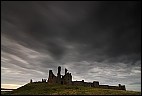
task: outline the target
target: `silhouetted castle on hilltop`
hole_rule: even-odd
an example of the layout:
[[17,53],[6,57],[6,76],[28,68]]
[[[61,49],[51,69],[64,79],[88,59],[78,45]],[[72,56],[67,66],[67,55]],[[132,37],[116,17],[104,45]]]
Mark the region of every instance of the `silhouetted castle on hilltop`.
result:
[[[73,85],[78,86],[76,85],[86,86],[100,88],[111,89],[122,90],[126,90],[125,85],[118,84],[118,86],[114,86],[104,85],[99,85],[99,82],[98,81],[88,82],[84,82],[84,80],[80,81],[72,81],[72,77],[71,73],[67,72],[68,71],[65,67],[65,75],[61,75],[61,68],[59,65],[58,70],[57,76],[54,75],[52,71],[53,70],[49,70],[49,75],[47,83],[50,84],[56,84],[69,85]],[[42,82],[46,82],[46,79],[42,79]],[[32,79],[30,82],[32,83]]]

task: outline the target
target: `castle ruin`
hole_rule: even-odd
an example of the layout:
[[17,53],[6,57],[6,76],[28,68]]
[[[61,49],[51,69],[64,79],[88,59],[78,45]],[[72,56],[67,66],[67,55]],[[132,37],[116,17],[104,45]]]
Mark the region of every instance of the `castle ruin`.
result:
[[65,67],[65,75],[61,75],[61,68],[59,65],[58,70],[57,76],[54,75],[52,71],[53,70],[49,70],[48,84],[56,84],[71,85],[77,85],[75,86],[79,85],[93,87],[100,88],[113,89],[122,90],[126,90],[125,85],[123,85],[119,84],[118,86],[114,86],[104,85],[100,85],[98,81],[88,82],[84,82],[84,80],[80,81],[72,81],[72,77],[71,73],[67,72],[68,71]]
[[[122,90],[126,90],[125,85],[118,84],[118,86],[114,86],[104,85],[100,85],[98,81],[88,82],[84,82],[84,80],[80,81],[72,81],[72,77],[71,72],[70,74],[66,68],[65,69],[65,75],[61,75],[61,68],[59,65],[58,70],[57,76],[54,75],[52,71],[53,70],[49,70],[49,76],[47,82],[46,82],[46,80],[47,79],[42,79],[42,82],[44,82],[48,83],[49,84],[57,84],[68,85],[81,86],[85,86],[98,88],[111,89]],[[32,79],[30,82],[32,83]],[[39,80],[38,82],[40,82]],[[36,81],[35,83],[37,83]]]
[[60,84],[71,85],[72,83],[72,77],[71,73],[67,72],[68,71],[65,67],[65,75],[61,75],[61,68],[59,65],[58,70],[57,76],[54,75],[52,71],[53,70],[49,70],[49,74],[48,81],[49,84],[56,84],[54,83]]

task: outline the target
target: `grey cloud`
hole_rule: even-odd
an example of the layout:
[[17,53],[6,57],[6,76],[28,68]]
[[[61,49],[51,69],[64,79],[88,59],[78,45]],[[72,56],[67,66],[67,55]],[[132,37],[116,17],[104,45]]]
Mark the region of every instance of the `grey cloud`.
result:
[[[58,38],[60,38],[67,42],[82,43],[87,45],[88,46],[82,49],[83,52],[90,49],[92,51],[91,52],[96,50],[93,49],[99,48],[101,52],[108,55],[109,56],[114,56],[129,55],[135,53],[139,54],[136,56],[139,56],[141,50],[140,45],[141,47],[140,40],[140,27],[132,24],[140,24],[140,23],[136,18],[140,19],[139,15],[133,15],[136,10],[136,13],[140,12],[139,3],[136,2],[135,1],[133,5],[132,2],[126,2],[123,4],[122,2],[118,3],[112,2],[107,3],[103,2],[77,2],[79,3],[72,2],[68,3],[64,2],[48,2],[44,4],[43,3],[37,4],[37,2],[33,3],[33,2],[28,3],[26,2],[22,3],[15,2],[15,4],[17,3],[22,6],[20,6],[16,11],[16,6],[12,5],[11,3],[5,4],[5,1],[2,8],[6,9],[12,8],[11,10],[19,16],[17,20],[20,20],[24,29],[25,33],[29,35],[30,37],[22,39],[20,34],[17,33],[13,35],[14,37],[18,34],[17,39],[23,40],[19,43],[26,42],[26,46],[34,48],[35,47],[39,47],[34,44],[30,43],[27,39],[32,38],[31,40],[34,39],[45,45],[47,49],[52,55],[56,57],[61,58],[64,53],[66,49],[63,44],[59,44],[63,42],[58,42]],[[4,14],[8,13],[8,14],[12,16],[11,18],[12,22],[17,21],[12,18],[16,14],[10,14],[7,9],[6,11],[3,11],[3,15]],[[130,19],[132,23],[125,24],[124,22],[120,22],[120,21],[124,21],[126,18],[125,22],[129,22]],[[105,13],[107,18],[109,18],[104,20],[104,17],[102,17]],[[77,22],[69,22],[66,20],[71,20],[71,21],[75,20]],[[9,4],[8,8],[4,6],[4,5],[8,5]],[[80,13],[84,10],[84,15],[83,14]],[[127,18],[128,14],[130,15],[130,18]],[[83,15],[84,17],[85,18],[80,19]],[[115,24],[111,24],[111,21],[112,23],[116,22]],[[111,6],[107,7],[110,3]],[[40,12],[45,14],[39,14]],[[27,16],[26,13],[30,13]],[[112,16],[117,18],[111,18]],[[94,18],[96,16],[97,20]],[[118,16],[120,20],[117,19]],[[61,18],[66,18],[62,20]],[[40,6],[44,5],[44,7]],[[100,6],[98,5],[102,5],[102,7]],[[117,6],[121,6],[120,8]],[[110,23],[110,24],[106,24],[106,23]],[[42,10],[41,9],[44,9],[44,11]],[[85,15],[86,12],[87,15]],[[29,15],[32,14],[31,16]],[[115,20],[110,20],[113,19]],[[108,20],[110,21],[105,21]],[[102,27],[105,26],[107,27]],[[128,42],[131,41],[133,42]]]

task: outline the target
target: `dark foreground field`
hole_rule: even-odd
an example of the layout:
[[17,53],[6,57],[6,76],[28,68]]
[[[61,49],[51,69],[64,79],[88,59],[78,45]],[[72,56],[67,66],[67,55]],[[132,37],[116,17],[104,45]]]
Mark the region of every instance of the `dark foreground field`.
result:
[[106,89],[102,89],[89,87],[79,86],[74,86],[58,85],[49,85],[46,83],[32,83],[30,84],[26,84],[26,85],[19,88],[13,91],[9,92],[1,92],[1,94],[6,95],[141,95],[141,92],[129,91],[118,90]]

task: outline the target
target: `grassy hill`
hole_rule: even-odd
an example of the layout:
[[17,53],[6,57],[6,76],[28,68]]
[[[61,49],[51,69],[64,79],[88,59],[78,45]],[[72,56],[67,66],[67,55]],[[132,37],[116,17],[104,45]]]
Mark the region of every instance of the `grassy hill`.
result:
[[46,83],[31,83],[27,84],[13,91],[4,93],[1,92],[1,94],[10,95],[140,95],[141,93],[142,92],[128,91],[119,90],[105,89],[95,88],[91,87],[77,86],[73,86],[69,85],[71,86],[63,85],[49,85]]

